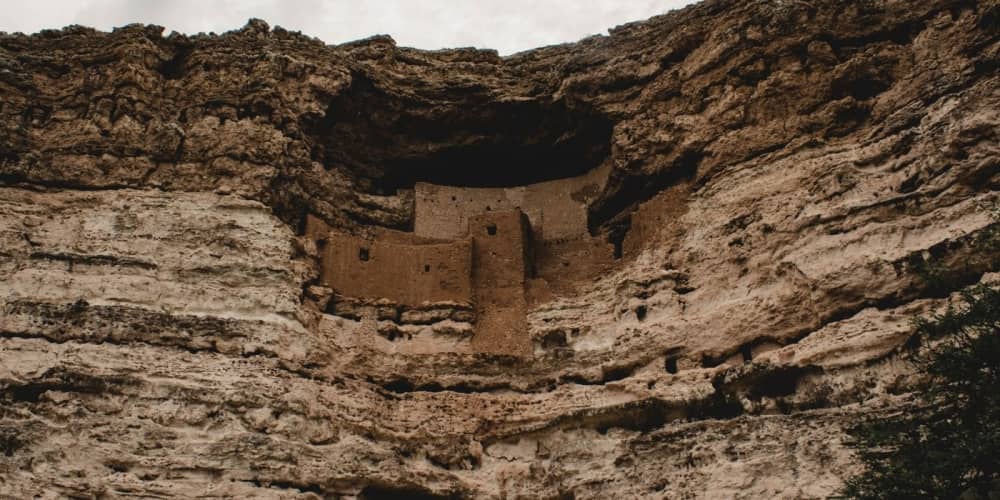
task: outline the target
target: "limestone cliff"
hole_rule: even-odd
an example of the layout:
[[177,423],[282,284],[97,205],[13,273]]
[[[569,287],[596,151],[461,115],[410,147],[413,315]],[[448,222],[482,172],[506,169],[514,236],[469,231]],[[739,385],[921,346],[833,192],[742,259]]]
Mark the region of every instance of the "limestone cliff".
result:
[[[399,47],[386,36],[335,46],[256,21],[225,35],[164,36],[160,27],[132,25],[107,34],[78,26],[31,35],[0,33],[0,498],[222,497],[273,498],[815,498],[830,495],[857,466],[844,444],[844,428],[862,416],[904,405],[914,375],[906,347],[914,316],[933,312],[961,287],[997,276],[969,256],[973,241],[994,223],[984,206],[1000,201],[1000,4],[995,0],[710,0],[599,36],[502,58],[487,50],[423,51]],[[525,238],[526,289],[517,302],[522,347],[512,353],[476,348],[477,317],[492,312],[470,303],[391,305],[347,300],[323,278],[323,243],[307,233],[307,218],[350,238],[412,238],[420,184],[501,190],[595,175],[602,179],[571,194],[584,209],[579,240]],[[919,275],[930,267],[948,275],[948,288],[930,287]],[[607,245],[608,261],[590,262]]]

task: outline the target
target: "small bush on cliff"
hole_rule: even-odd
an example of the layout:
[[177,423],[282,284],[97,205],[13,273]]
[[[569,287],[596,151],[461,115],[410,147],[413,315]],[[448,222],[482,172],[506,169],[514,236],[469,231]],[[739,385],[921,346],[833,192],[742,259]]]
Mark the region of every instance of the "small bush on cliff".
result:
[[984,499],[1000,498],[1000,286],[979,284],[963,293],[963,303],[929,319],[917,320],[918,332],[924,339],[942,339],[918,360],[928,376],[927,383],[916,392],[917,400],[915,406],[898,415],[861,424],[853,430],[859,455],[866,468],[865,472],[848,480],[842,493],[848,498],[871,499],[947,498]]

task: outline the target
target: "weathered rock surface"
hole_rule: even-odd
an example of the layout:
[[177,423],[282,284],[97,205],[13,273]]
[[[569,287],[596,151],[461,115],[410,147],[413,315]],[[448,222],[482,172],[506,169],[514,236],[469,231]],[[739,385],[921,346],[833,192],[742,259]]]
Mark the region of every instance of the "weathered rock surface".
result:
[[[914,316],[934,311],[962,286],[998,277],[971,256],[978,236],[995,223],[984,206],[1000,201],[1000,5],[994,0],[798,2],[724,0],[707,2],[582,41],[499,58],[494,52],[468,49],[428,52],[398,47],[384,36],[335,47],[252,20],[244,29],[217,36],[163,36],[156,26],[129,26],[107,34],[76,26],[34,35],[0,34],[0,496],[17,498],[226,497],[291,498],[821,498],[857,468],[844,444],[843,429],[865,413],[888,411],[905,400],[913,376],[906,348]],[[533,305],[528,314],[532,358],[469,353],[455,346],[471,335],[467,308],[396,311],[380,323],[329,312],[330,290],[317,285],[316,245],[299,236],[307,212],[348,233],[368,226],[411,227],[414,182],[475,186],[512,186],[581,174],[599,166],[610,169],[608,184],[589,206],[590,230],[623,248],[615,267]],[[930,267],[948,274],[950,289],[931,288],[918,275]]]

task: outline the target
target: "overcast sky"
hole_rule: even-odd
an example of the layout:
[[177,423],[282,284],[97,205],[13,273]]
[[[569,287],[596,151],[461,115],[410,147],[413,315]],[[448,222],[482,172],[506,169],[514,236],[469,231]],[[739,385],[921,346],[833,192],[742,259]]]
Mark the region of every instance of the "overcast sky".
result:
[[134,22],[166,26],[165,34],[173,30],[186,33],[211,32],[220,33],[243,26],[248,18],[256,17],[291,30],[296,30],[334,44],[380,34],[389,34],[401,45],[429,49],[472,46],[496,49],[503,55],[544,45],[575,41],[623,23],[644,19],[692,3],[687,0],[4,0],[0,13],[0,31],[32,33],[44,28],[58,28],[71,24],[80,24],[104,30]]

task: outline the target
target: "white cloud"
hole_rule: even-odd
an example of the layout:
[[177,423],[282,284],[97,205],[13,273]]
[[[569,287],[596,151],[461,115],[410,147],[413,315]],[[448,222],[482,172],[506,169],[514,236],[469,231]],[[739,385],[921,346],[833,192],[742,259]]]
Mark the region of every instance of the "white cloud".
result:
[[209,32],[219,33],[240,27],[251,17],[261,18],[269,23],[317,37],[328,43],[341,43],[377,34],[389,34],[401,45],[430,49],[466,46],[497,49],[502,55],[539,46],[574,41],[623,23],[644,19],[689,4],[692,0],[590,0],[585,2],[565,0],[149,0],[34,0],[8,2],[0,19],[0,30],[30,32],[73,24],[82,24],[104,30],[134,22],[163,25],[168,29],[186,33]]

